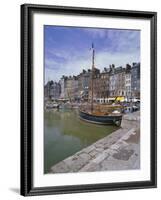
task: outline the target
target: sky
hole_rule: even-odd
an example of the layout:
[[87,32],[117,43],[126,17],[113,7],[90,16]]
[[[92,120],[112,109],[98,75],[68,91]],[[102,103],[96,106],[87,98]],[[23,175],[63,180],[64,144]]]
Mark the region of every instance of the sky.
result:
[[92,52],[90,49],[93,42],[95,51],[95,67],[96,67],[102,70],[106,67],[108,68],[110,64],[115,64],[116,67],[122,66],[125,67],[126,63],[131,64],[134,62],[140,62],[140,30],[124,30],[116,29],[88,28],[72,27],[52,26],[44,25],[44,54],[45,79],[45,83],[50,80],[59,81],[62,75],[70,76],[68,75],[77,75],[84,69],[91,69],[92,57]]

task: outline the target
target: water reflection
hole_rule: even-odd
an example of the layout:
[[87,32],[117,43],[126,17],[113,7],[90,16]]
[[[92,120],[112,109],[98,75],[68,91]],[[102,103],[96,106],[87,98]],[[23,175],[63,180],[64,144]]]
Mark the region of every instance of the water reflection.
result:
[[45,111],[44,116],[44,169],[45,173],[47,173],[53,165],[66,158],[67,157],[72,155],[83,148],[88,146],[93,143],[99,139],[104,137],[112,132],[118,128],[114,126],[106,126],[93,124],[85,122],[79,119],[77,110],[55,110],[53,111]]

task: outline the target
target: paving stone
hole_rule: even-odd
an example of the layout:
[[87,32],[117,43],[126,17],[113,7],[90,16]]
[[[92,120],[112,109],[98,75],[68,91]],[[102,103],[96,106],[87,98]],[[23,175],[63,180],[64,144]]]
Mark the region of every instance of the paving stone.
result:
[[129,160],[129,159],[131,156],[132,154],[133,156],[134,150],[132,149],[129,150],[125,149],[120,149],[119,152],[113,154],[113,156],[115,159],[122,160]]
[[92,157],[88,154],[83,152],[84,153],[78,155],[85,161],[83,162],[88,162],[91,158]]
[[80,171],[81,172],[91,172],[100,171],[100,166],[95,163],[92,163],[91,161],[91,163],[83,167]]
[[95,146],[93,145],[90,146],[82,150],[83,152],[88,153],[95,149]]
[[51,168],[51,172],[54,173],[65,173],[70,171],[70,168],[66,165],[64,161],[61,161],[61,162],[55,165]]
[[93,146],[96,146],[94,147],[98,149],[103,147],[103,143],[99,142],[101,143],[97,143]]
[[119,145],[115,144],[111,146],[110,149],[116,150],[119,149]]
[[107,148],[107,152],[109,155],[113,155],[113,154],[118,152],[116,151],[118,150],[114,149],[109,148],[108,150]]
[[90,153],[89,151],[89,155],[95,158],[97,154],[98,156],[99,152],[94,149],[94,151],[93,149]]
[[98,151],[100,153],[104,151],[104,148],[100,147],[95,149],[97,150],[95,151]]
[[130,136],[129,135],[125,135],[122,139],[123,140],[128,140]]
[[101,163],[100,164],[100,171],[103,171],[112,170],[110,171],[115,170],[126,170],[130,168],[127,161],[122,161],[121,159],[118,163],[118,160],[113,159],[115,158],[110,157],[106,160],[105,160]]
[[79,156],[77,158],[76,156],[74,160],[71,158],[65,159],[64,161],[69,168],[71,172],[76,172],[80,170],[87,162],[88,161],[86,161]]
[[110,146],[109,145],[105,145],[104,147],[104,151],[105,150],[109,149]]
[[93,163],[97,163],[98,164],[102,162],[103,160],[108,158],[110,154],[106,151],[103,152],[98,156],[94,159],[92,161]]

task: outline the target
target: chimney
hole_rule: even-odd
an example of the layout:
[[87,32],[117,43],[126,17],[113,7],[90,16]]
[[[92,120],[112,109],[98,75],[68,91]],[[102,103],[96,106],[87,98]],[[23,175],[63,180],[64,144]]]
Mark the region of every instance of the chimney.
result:
[[131,69],[131,65],[127,64],[126,65],[126,70],[130,70]]

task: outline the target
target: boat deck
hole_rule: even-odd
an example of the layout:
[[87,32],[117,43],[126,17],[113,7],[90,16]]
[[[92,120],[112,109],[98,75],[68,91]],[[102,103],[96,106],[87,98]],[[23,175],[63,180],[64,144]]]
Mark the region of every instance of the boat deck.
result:
[[[123,107],[119,105],[94,105],[94,108],[92,112],[90,107],[86,105],[87,106],[80,106],[79,110],[82,112],[87,113],[91,115],[98,116],[116,116],[121,115],[121,111],[121,110]],[[118,112],[114,113],[112,112],[115,111],[120,111],[120,112],[116,113]]]

